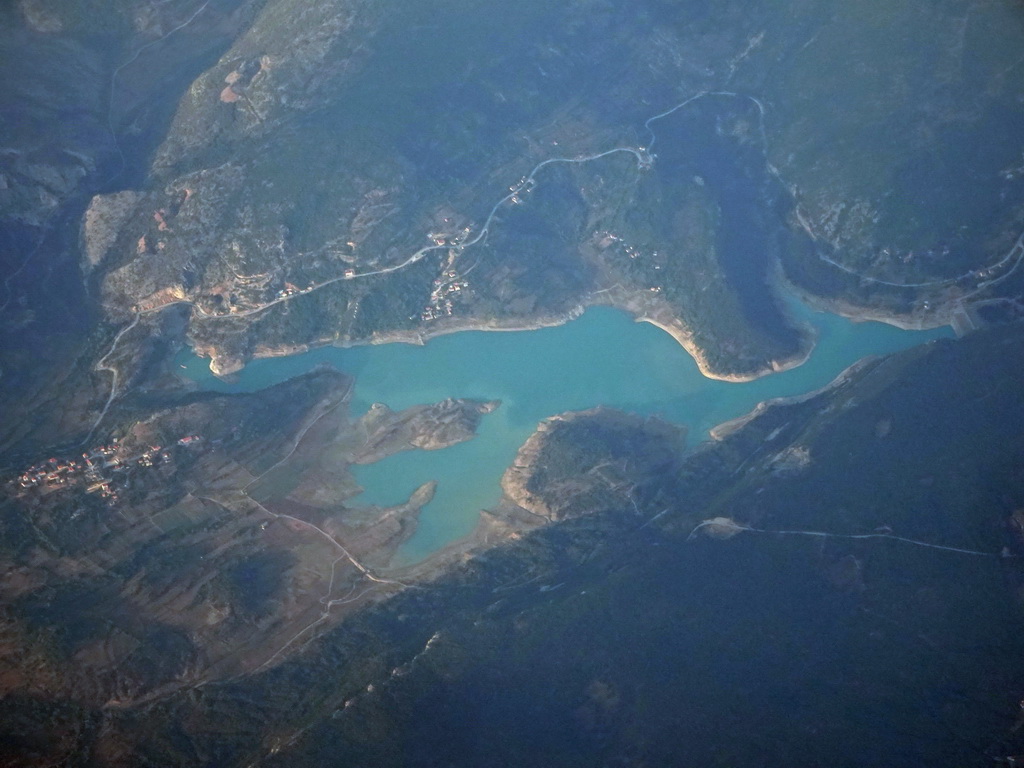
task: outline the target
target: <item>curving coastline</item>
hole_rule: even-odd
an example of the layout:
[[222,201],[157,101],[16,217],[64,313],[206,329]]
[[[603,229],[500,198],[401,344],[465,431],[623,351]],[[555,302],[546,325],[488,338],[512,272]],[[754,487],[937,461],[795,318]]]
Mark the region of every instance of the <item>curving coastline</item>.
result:
[[887,311],[880,308],[857,304],[848,300],[824,297],[802,288],[787,278],[780,262],[776,261],[773,268],[769,270],[769,285],[778,295],[789,294],[816,312],[825,312],[839,316],[855,322],[879,322],[908,331],[916,331],[929,330],[951,325],[951,316],[956,308],[944,302],[928,311],[917,314],[900,313],[892,310]]
[[[746,374],[739,374],[716,371],[709,362],[705,351],[694,342],[692,332],[676,317],[658,317],[647,310],[627,300],[596,301],[591,297],[562,314],[540,316],[528,322],[518,318],[509,320],[493,319],[489,320],[471,319],[439,323],[429,330],[411,330],[377,333],[364,340],[343,340],[328,338],[303,344],[256,347],[250,360],[290,356],[326,346],[345,348],[396,343],[402,343],[423,346],[433,338],[466,331],[498,332],[519,332],[559,326],[577,319],[590,307],[607,306],[629,314],[637,323],[648,323],[670,335],[694,361],[699,371],[705,378],[734,383],[744,383],[797,367],[805,362],[814,350],[813,340],[809,340],[798,354],[786,359],[773,361],[772,365]],[[190,344],[196,356],[209,358],[211,371],[218,377],[227,377],[243,370],[247,361],[232,357],[218,357],[214,348]]]
[[[509,332],[527,331],[560,326],[581,316],[588,307],[597,304],[580,304],[560,315],[539,316],[534,321],[525,323],[520,319],[504,321],[498,319],[453,321],[437,325],[429,330],[404,330],[376,333],[364,340],[343,340],[331,337],[304,344],[257,347],[250,359],[259,359],[284,357],[309,351],[313,349],[331,346],[344,349],[364,346],[400,343],[422,346],[434,338],[466,331]],[[221,358],[234,364],[226,367],[220,364],[213,348],[200,346],[190,343],[193,351],[198,357],[209,358],[211,371],[218,377],[230,376],[244,369],[246,361],[236,358]]]
[[793,405],[801,403],[839,387],[846,383],[852,376],[867,366],[878,360],[879,356],[869,356],[852,364],[838,374],[832,381],[821,387],[805,393],[784,397],[773,398],[759,402],[747,413],[721,423],[709,430],[708,434],[712,441],[722,441],[773,407],[785,405]]
[[[463,321],[439,322],[429,329],[397,330],[374,333],[368,338],[354,341],[329,337],[304,343],[256,347],[251,357],[218,354],[215,346],[197,346],[192,338],[186,339],[197,355],[210,358],[210,369],[217,377],[226,377],[241,371],[249,359],[286,356],[329,345],[345,348],[370,344],[403,343],[422,345],[432,338],[461,331],[521,331],[561,325],[581,315],[588,306],[606,305],[628,312],[639,322],[646,322],[668,333],[691,356],[703,377],[740,384],[797,367],[806,361],[814,349],[814,334],[805,334],[797,353],[788,358],[772,360],[762,368],[742,373],[723,372],[712,367],[705,350],[695,343],[693,331],[667,308],[660,312],[633,292],[622,290],[595,301],[596,294],[615,289],[594,290],[579,304],[561,315],[543,316],[529,320],[469,319]],[[559,164],[584,164],[616,154],[630,154],[636,159],[638,170],[644,170],[655,161],[651,150],[657,138],[652,124],[699,100],[710,97],[749,99],[759,110],[762,139],[767,144],[764,124],[765,106],[758,98],[730,91],[701,91],[645,121],[644,128],[650,133],[647,146],[617,146],[599,153],[570,157],[552,157],[540,162],[491,207],[482,225],[471,239],[457,246],[461,253],[486,238],[500,208],[516,197],[522,190],[536,187],[538,173],[547,166]],[[916,322],[897,315],[848,305],[840,300],[830,301],[801,290],[782,276],[781,264],[769,271],[768,289],[793,294],[810,307],[834,313],[856,321],[877,320],[906,329],[925,329],[950,324],[934,312],[929,322],[919,318]],[[342,280],[393,272],[417,262],[429,252],[452,247],[448,245],[431,245],[421,248],[399,264],[353,275],[338,276],[309,289],[316,290]],[[240,313],[229,315],[207,315],[194,301],[183,299],[149,309],[134,312],[136,316],[160,310],[172,304],[189,304],[193,311],[215,320],[250,316],[297,297],[298,295],[279,298]],[[946,312],[951,315],[956,307],[946,307]]]

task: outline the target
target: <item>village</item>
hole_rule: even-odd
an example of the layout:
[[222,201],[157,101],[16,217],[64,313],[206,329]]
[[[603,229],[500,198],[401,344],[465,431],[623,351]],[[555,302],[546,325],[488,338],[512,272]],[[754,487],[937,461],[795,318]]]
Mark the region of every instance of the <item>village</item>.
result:
[[202,436],[193,434],[178,439],[173,446],[150,445],[131,456],[128,448],[116,438],[109,444],[96,446],[81,454],[80,458],[52,458],[23,470],[12,483],[19,495],[34,494],[44,496],[56,491],[74,488],[97,494],[110,503],[118,502],[118,489],[126,485],[133,470],[150,468],[173,461],[172,450],[177,448],[192,449],[204,442]]
[[453,269],[448,269],[443,272],[441,277],[437,278],[433,281],[433,287],[430,297],[430,302],[426,306],[421,314],[421,320],[429,321],[439,317],[452,315],[454,306],[453,300],[469,288],[469,283],[464,279],[459,279],[458,273]]

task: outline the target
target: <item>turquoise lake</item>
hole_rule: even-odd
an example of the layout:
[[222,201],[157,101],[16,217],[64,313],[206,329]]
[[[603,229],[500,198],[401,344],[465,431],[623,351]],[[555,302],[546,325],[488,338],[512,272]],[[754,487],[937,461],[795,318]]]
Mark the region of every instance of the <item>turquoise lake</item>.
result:
[[356,417],[378,401],[396,410],[453,397],[503,401],[500,408],[485,417],[475,439],[438,451],[408,451],[354,470],[364,490],[352,503],[392,505],[405,501],[414,489],[428,480],[438,480],[437,496],[423,511],[416,534],[401,548],[396,562],[414,562],[473,530],[479,510],[495,503],[500,495],[499,480],[517,451],[543,418],[563,412],[603,405],[646,415],[656,415],[689,428],[689,446],[699,443],[715,425],[748,412],[761,400],[806,393],[830,383],[841,371],[863,357],[888,353],[952,334],[948,327],[918,333],[879,323],[854,323],[834,315],[815,313],[794,302],[792,312],[817,330],[817,345],[807,362],[796,368],[747,383],[730,383],[704,378],[691,358],[667,333],[610,308],[592,308],[576,320],[559,327],[519,332],[461,332],[433,339],[424,346],[393,344],[341,349],[328,346],[295,356],[252,361],[232,382],[220,380],[209,371],[208,361],[185,351],[177,358],[178,372],[207,389],[225,392],[253,391],[298,375],[325,361],[357,378],[351,410]]

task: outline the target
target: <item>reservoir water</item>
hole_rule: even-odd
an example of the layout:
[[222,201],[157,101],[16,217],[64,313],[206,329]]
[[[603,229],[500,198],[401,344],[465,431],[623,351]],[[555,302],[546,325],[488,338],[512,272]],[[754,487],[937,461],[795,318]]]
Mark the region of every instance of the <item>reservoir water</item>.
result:
[[656,415],[689,428],[689,445],[702,441],[713,426],[748,412],[761,400],[806,393],[826,385],[847,367],[865,356],[885,354],[953,333],[947,328],[913,333],[880,323],[855,323],[833,315],[815,313],[794,302],[792,311],[817,331],[816,349],[802,366],[746,383],[729,383],[705,378],[685,351],[667,333],[610,308],[593,308],[565,326],[520,332],[462,332],[433,339],[424,346],[393,344],[343,349],[328,347],[293,356],[252,361],[231,383],[212,376],[207,361],[185,351],[177,359],[182,374],[207,389],[225,392],[254,391],[298,375],[325,361],[356,377],[351,411],[357,417],[377,401],[397,410],[450,397],[503,401],[501,407],[484,418],[476,438],[439,451],[408,451],[369,465],[354,468],[357,481],[366,490],[351,503],[393,505],[404,501],[416,487],[430,480],[439,481],[435,499],[423,510],[416,533],[401,549],[396,562],[414,562],[473,530],[479,510],[495,503],[500,496],[499,479],[517,451],[543,418],[563,412],[603,405],[645,415]]

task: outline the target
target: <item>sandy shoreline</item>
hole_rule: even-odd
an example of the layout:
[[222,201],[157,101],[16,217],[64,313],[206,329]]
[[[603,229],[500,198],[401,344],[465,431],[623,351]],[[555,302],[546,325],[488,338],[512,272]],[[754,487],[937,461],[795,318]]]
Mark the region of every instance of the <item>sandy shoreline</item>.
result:
[[782,361],[774,361],[771,367],[760,369],[752,374],[723,374],[717,373],[710,369],[703,352],[692,340],[688,332],[684,331],[681,325],[676,329],[650,316],[636,317],[637,322],[649,323],[671,335],[686,351],[694,360],[700,372],[705,378],[735,383],[746,383],[774,373],[779,373],[797,367],[805,362],[813,350],[813,344],[808,345],[806,351]]
[[[526,322],[520,320],[484,320],[474,319],[442,321],[429,328],[378,333],[365,340],[352,341],[327,338],[305,344],[257,347],[251,359],[260,359],[289,356],[325,346],[344,348],[381,344],[402,343],[422,346],[433,338],[465,331],[518,332],[559,326],[578,318],[591,306],[608,306],[631,315],[635,321],[653,325],[671,336],[693,360],[705,378],[733,383],[743,383],[798,367],[808,360],[816,345],[813,329],[791,317],[791,324],[804,335],[799,353],[785,359],[772,361],[770,365],[755,371],[741,374],[720,372],[711,367],[704,350],[694,343],[692,332],[666,308],[659,309],[652,306],[648,296],[639,292],[612,288],[593,292],[580,304],[562,314],[539,317]],[[855,322],[882,322],[906,330],[925,330],[949,325],[952,308],[944,307],[920,316],[908,316],[860,306],[838,299],[827,299],[803,290],[785,277],[780,262],[769,271],[768,288],[774,292],[782,312],[786,311],[784,296],[789,294],[813,310],[838,315]],[[209,357],[211,370],[219,377],[228,377],[242,370],[247,361],[226,356],[219,362],[214,350],[193,345],[194,352],[201,357]],[[602,292],[604,297],[596,298]]]
[[[691,332],[676,318],[659,318],[629,301],[594,301],[588,296],[588,301],[561,315],[540,317],[530,322],[492,320],[488,321],[472,320],[439,324],[428,330],[397,331],[375,334],[366,340],[346,341],[330,338],[303,344],[268,347],[257,347],[251,359],[263,359],[290,356],[326,346],[342,348],[399,343],[423,346],[433,338],[466,331],[503,332],[520,332],[560,326],[580,317],[589,307],[606,306],[628,313],[636,322],[648,323],[670,335],[694,361],[704,378],[735,383],[743,383],[799,366],[807,360],[813,348],[812,343],[800,354],[749,374],[736,374],[720,373],[711,368],[703,350],[693,342]],[[218,364],[218,359],[211,348],[192,346],[194,353],[201,357],[209,357],[211,369],[216,376],[226,378],[244,369],[246,361],[235,358],[224,358],[224,365]]]
[[339,347],[348,348],[370,344],[406,343],[424,346],[431,339],[450,334],[469,331],[504,332],[528,331],[563,325],[581,316],[589,306],[582,304],[562,315],[542,317],[527,323],[497,320],[485,321],[469,321],[438,324],[434,328],[424,331],[397,331],[374,335],[365,342],[346,342],[333,344]]
[[[610,301],[598,302],[625,311],[634,317],[637,322],[646,322],[669,334],[694,360],[700,372],[705,378],[734,383],[746,383],[774,373],[779,373],[802,365],[809,357],[814,347],[814,338],[812,329],[802,327],[794,320],[793,325],[803,336],[800,345],[800,351],[788,358],[772,361],[770,365],[749,373],[737,374],[720,372],[713,369],[707,359],[705,352],[693,340],[693,334],[666,306],[661,311],[650,312],[650,300],[643,292],[635,291],[635,296],[623,295],[609,297]],[[774,291],[778,288],[770,283],[769,288]],[[780,301],[780,309],[785,310]]]
[[844,384],[857,372],[878,358],[874,356],[869,356],[852,364],[838,374],[835,378],[825,385],[809,392],[796,395],[773,398],[759,402],[747,413],[721,423],[712,428],[707,432],[712,441],[720,441],[737,431],[774,406],[799,404],[838,387]]

